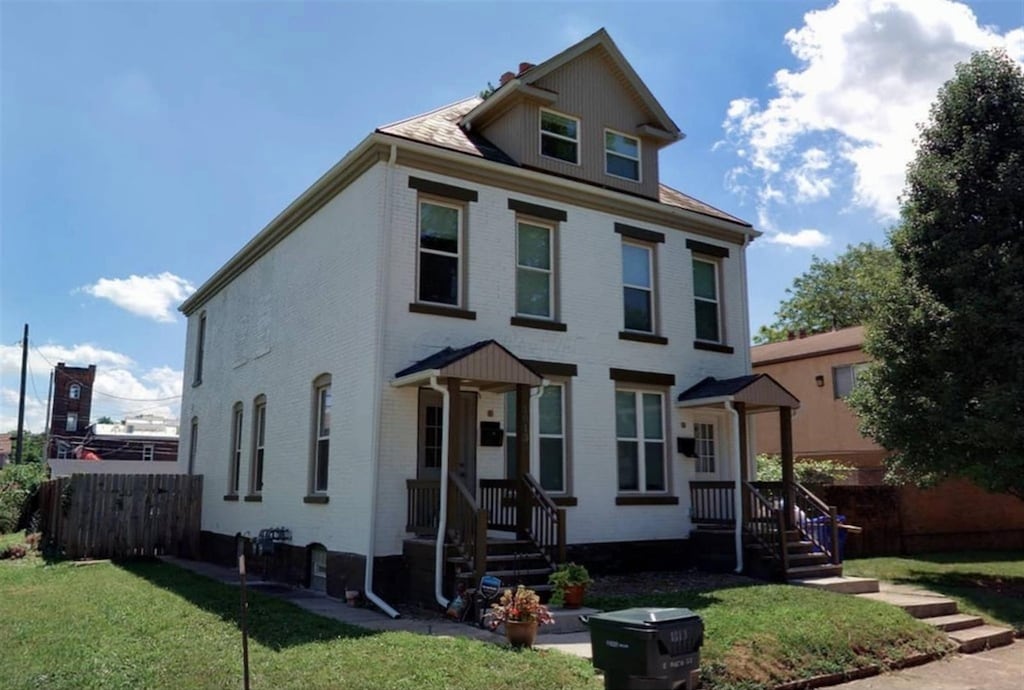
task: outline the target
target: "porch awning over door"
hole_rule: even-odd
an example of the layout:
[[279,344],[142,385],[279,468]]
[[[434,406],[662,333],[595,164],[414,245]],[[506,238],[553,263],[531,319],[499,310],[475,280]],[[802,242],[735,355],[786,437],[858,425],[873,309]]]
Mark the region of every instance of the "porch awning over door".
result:
[[775,408],[786,407],[794,409],[800,406],[799,400],[768,374],[761,373],[725,379],[706,378],[681,393],[677,399],[677,407],[705,407],[719,405],[726,401],[744,403],[748,411],[756,411],[760,408]]
[[483,389],[498,389],[520,384],[540,386],[543,380],[532,368],[494,340],[486,340],[458,349],[448,347],[420,360],[396,373],[391,385],[398,386],[418,385],[432,377],[445,378],[451,377],[479,383]]

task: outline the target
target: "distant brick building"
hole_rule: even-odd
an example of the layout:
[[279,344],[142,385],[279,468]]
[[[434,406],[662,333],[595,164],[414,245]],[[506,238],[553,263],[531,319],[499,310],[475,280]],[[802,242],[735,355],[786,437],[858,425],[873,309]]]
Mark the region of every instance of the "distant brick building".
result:
[[58,458],[70,457],[71,449],[85,440],[90,421],[93,388],[97,366],[79,367],[70,367],[59,361],[54,370],[54,384],[51,416],[49,422],[49,442],[48,456]]

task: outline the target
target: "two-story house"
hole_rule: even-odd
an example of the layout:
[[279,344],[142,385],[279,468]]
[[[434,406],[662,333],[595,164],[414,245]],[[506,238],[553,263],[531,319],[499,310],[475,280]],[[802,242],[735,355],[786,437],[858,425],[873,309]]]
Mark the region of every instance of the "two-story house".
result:
[[[291,544],[277,549],[283,576],[335,594],[358,588],[388,612],[390,596],[451,597],[452,577],[474,578],[486,571],[537,575],[564,558],[628,560],[635,565],[682,558],[691,526],[689,480],[733,478],[749,469],[742,392],[751,383],[760,395],[750,406],[777,404],[770,382],[749,376],[745,248],[758,234],[750,224],[660,183],[657,153],[684,136],[603,29],[539,65],[522,64],[485,98],[474,97],[375,130],[279,215],[182,305],[188,324],[180,462],[204,476],[201,537],[208,557],[228,561],[235,552],[234,535],[279,525],[291,530]],[[705,399],[692,388],[710,377],[734,381]]]

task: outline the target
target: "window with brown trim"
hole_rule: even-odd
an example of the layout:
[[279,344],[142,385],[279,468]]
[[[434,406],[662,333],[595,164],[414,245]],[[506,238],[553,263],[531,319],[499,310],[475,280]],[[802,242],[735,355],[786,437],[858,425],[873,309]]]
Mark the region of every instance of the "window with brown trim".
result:
[[658,391],[617,388],[615,394],[618,492],[665,492],[668,485],[666,459],[665,428],[665,395]]
[[265,456],[266,424],[266,413],[267,407],[266,396],[260,395],[255,399],[253,411],[253,438],[249,495],[256,495],[262,493]]
[[243,423],[243,406],[242,402],[236,402],[232,409],[231,444],[231,453],[230,458],[228,491],[229,495],[237,495],[239,490],[242,449]]
[[330,450],[330,432],[332,403],[331,378],[328,373],[319,377],[314,381],[313,394],[313,409],[314,415],[310,486],[312,493],[323,493],[327,491]]

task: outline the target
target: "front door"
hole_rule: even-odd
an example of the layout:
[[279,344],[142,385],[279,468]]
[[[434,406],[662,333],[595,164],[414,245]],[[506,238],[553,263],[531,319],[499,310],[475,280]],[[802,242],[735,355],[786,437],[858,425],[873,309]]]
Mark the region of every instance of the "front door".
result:
[[[440,393],[431,389],[421,389],[419,397],[418,432],[418,461],[417,476],[421,479],[439,479],[442,457],[443,401]],[[476,490],[477,402],[477,392],[460,392],[451,412],[458,427],[456,462],[451,469],[475,496]]]

